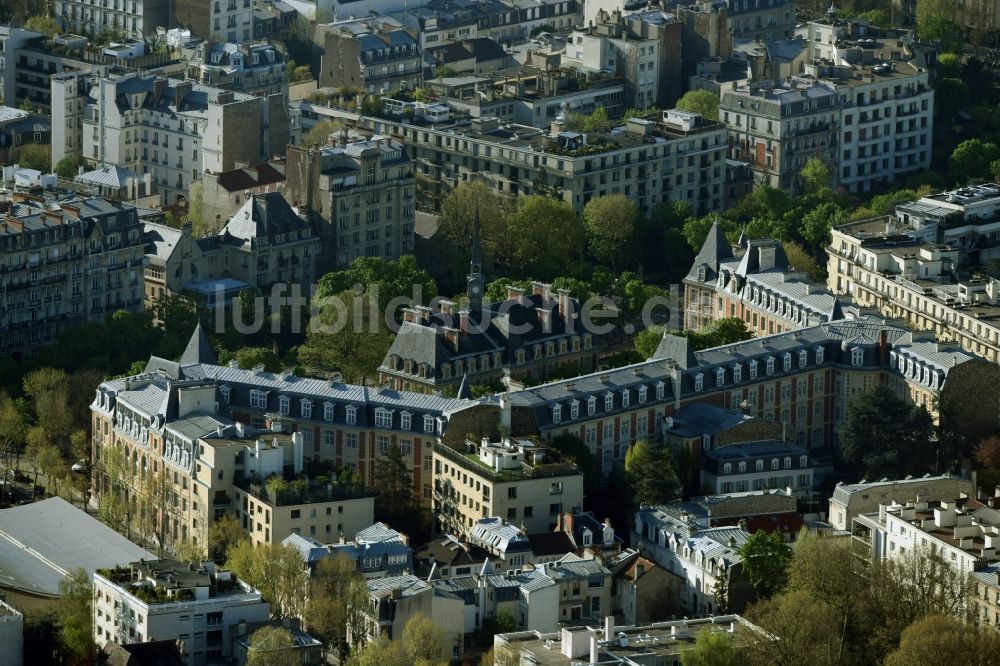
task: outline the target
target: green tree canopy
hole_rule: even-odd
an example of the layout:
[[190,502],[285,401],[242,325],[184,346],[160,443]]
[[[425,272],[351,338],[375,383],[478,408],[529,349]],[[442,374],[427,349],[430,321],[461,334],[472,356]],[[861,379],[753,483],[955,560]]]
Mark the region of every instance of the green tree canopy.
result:
[[936,66],[937,75],[941,79],[961,79],[961,60],[959,56],[954,53],[942,53],[937,57]]
[[758,529],[738,550],[742,560],[743,571],[754,588],[762,597],[769,597],[785,588],[788,577],[788,568],[792,558],[792,549],[785,541],[783,536],[779,531],[766,532]]
[[351,290],[328,297],[317,296],[314,307],[317,311],[311,319],[305,342],[299,347],[298,358],[310,374],[326,374],[340,372],[345,382],[358,383],[365,377],[374,377],[392,342],[392,337],[377,299],[365,291],[359,294]]
[[668,447],[652,443],[644,439],[639,439],[627,450],[625,458],[625,472],[633,491],[634,501],[641,503],[663,504],[676,499],[680,489],[680,484],[674,471],[672,455]]
[[445,658],[445,632],[429,617],[421,612],[417,612],[409,619],[404,628],[402,640],[404,649],[415,664],[421,660],[430,661],[439,660]]
[[467,268],[471,250],[475,215],[478,207],[481,230],[481,246],[484,257],[492,257],[501,262],[509,261],[511,252],[506,233],[506,216],[513,203],[480,180],[474,180],[460,184],[442,200],[439,218],[439,233],[453,251],[457,254],[456,261],[462,265],[463,270]]
[[885,662],[886,666],[939,666],[946,654],[949,662],[973,665],[993,663],[1000,654],[1000,634],[991,628],[968,623],[947,615],[934,614],[925,616],[907,627],[903,632],[897,649],[892,652]]
[[593,198],[587,203],[583,212],[584,227],[587,234],[589,248],[594,257],[611,265],[613,270],[617,270],[631,243],[640,214],[637,206],[630,198],[620,194],[612,194]]
[[366,586],[356,567],[356,562],[342,555],[337,556],[320,560],[317,566],[315,575],[311,580],[310,594],[305,614],[308,630],[319,638],[344,661],[347,653],[349,636],[364,634],[368,599]]
[[14,162],[19,164],[22,168],[34,169],[46,174],[51,171],[51,157],[50,146],[45,144],[25,144],[15,147],[12,151],[12,158]]
[[818,157],[810,157],[802,169],[800,174],[807,192],[816,192],[824,188],[829,187],[832,181],[832,172],[830,166]]
[[957,184],[964,185],[972,178],[988,178],[991,174],[991,166],[993,162],[1000,159],[1000,147],[993,143],[976,138],[963,141],[953,151],[949,159],[949,173]]
[[940,41],[941,51],[955,53],[961,52],[963,45],[962,29],[955,21],[957,16],[956,7],[953,0],[918,0],[916,4],[917,32],[918,36],[923,39]]
[[270,602],[272,617],[282,617],[298,615],[303,611],[305,590],[308,578],[300,554],[294,547],[277,544],[263,544],[255,546],[247,539],[229,547],[226,567],[233,572],[241,579],[259,590],[264,598]]
[[324,146],[329,144],[329,138],[332,133],[342,130],[344,127],[343,123],[332,119],[324,119],[319,122],[303,135],[300,144],[304,147],[310,147],[315,145]]
[[922,407],[917,408],[900,396],[888,384],[877,384],[867,392],[856,395],[848,403],[845,417],[839,432],[840,444],[840,458],[845,475],[854,479],[902,478],[908,474],[919,476],[933,471],[935,452],[931,443],[932,427],[930,416]]
[[401,297],[413,299],[415,304],[425,304],[437,295],[437,287],[435,282],[425,270],[419,266],[414,255],[405,255],[396,260],[385,260],[379,257],[359,257],[353,261],[349,268],[325,274],[319,281],[318,294],[323,297],[341,293],[360,285],[368,293],[377,294],[379,305],[383,308],[387,307],[392,299]]
[[55,18],[47,15],[38,15],[28,18],[24,26],[28,30],[41,33],[51,39],[58,35],[60,31],[59,25]]
[[69,571],[59,585],[60,598],[57,608],[57,615],[60,624],[59,641],[63,653],[69,657],[70,663],[79,664],[93,664],[96,657],[96,648],[92,636],[92,627],[93,621],[92,606],[93,588],[90,575],[81,567]]
[[688,91],[682,96],[675,105],[677,109],[700,114],[706,118],[713,120],[718,120],[719,98],[710,91],[702,89]]
[[692,648],[681,653],[681,666],[737,666],[740,662],[733,638],[728,632],[721,630],[703,630],[697,634]]
[[302,658],[296,651],[296,642],[290,631],[284,627],[264,626],[256,630],[251,636],[247,652],[247,666],[301,666]]
[[582,225],[574,209],[568,202],[535,195],[519,198],[517,209],[508,217],[507,232],[510,238],[515,239],[511,264],[525,273],[549,282],[559,275],[572,274],[574,265],[582,256],[582,240],[584,236]]

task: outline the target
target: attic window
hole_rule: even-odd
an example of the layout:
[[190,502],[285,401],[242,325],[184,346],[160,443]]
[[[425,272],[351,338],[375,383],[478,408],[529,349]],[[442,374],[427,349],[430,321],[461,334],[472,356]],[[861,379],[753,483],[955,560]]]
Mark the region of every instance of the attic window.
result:
[[225,403],[228,404],[230,403],[230,387],[227,385],[221,385],[219,388],[220,393]]
[[221,53],[217,52],[213,52],[211,56],[211,59],[213,63],[218,64],[221,60]]

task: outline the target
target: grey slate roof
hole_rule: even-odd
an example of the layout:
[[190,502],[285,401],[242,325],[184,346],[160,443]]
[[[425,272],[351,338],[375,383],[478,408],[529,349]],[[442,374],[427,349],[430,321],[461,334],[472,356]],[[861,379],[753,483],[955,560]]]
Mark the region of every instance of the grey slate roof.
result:
[[697,280],[699,276],[699,269],[704,266],[706,270],[705,281],[713,280],[717,276],[720,262],[725,259],[733,257],[732,249],[719,222],[714,221],[706,239],[698,253],[686,278],[690,280]]
[[141,559],[156,559],[155,555],[141,548],[88,514],[55,496],[22,506],[0,510],[0,587],[8,587],[32,594],[54,596],[59,594],[59,583],[68,571],[76,567],[82,567],[91,575],[96,569],[123,565]]
[[195,330],[179,360],[180,364],[184,365],[205,363],[210,364],[216,364],[216,357],[203,330],[200,321],[196,326]]
[[260,238],[272,238],[277,235],[310,228],[309,223],[297,215],[280,192],[269,192],[261,194],[253,194],[245,202],[230,218],[220,234],[223,242],[250,242]]

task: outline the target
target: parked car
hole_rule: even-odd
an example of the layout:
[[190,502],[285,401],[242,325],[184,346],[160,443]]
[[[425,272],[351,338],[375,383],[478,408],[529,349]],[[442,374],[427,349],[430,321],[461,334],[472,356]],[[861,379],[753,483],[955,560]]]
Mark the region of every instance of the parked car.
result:
[[88,461],[81,459],[72,465],[71,469],[73,472],[80,473],[86,472],[88,467]]

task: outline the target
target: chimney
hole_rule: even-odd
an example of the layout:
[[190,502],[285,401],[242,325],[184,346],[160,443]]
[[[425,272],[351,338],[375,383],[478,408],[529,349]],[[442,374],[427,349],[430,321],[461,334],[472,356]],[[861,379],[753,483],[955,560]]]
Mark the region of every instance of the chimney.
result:
[[524,289],[520,288],[511,285],[507,285],[507,290],[508,294],[507,295],[508,300],[516,300],[520,304],[524,305]]
[[572,512],[564,512],[563,531],[571,535],[573,531],[573,516]]
[[599,642],[597,634],[590,634],[590,664],[595,665],[599,663]]
[[453,350],[457,353],[459,350],[459,333],[458,329],[447,327],[442,327],[442,330],[446,338],[449,342]]
[[610,641],[613,639],[614,635],[615,622],[614,617],[609,615],[604,618],[604,641]]
[[571,307],[572,309],[570,291],[566,289],[559,289],[557,293],[558,295],[558,306],[560,315],[567,321],[571,315]]
[[439,302],[440,313],[448,315],[453,315],[455,303],[453,301],[442,299]]
[[532,294],[541,296],[543,301],[543,302],[551,299],[551,286],[552,285],[536,281],[532,281]]
[[459,329],[462,335],[467,335],[469,332],[469,320],[470,314],[469,310],[461,310],[459,313]]
[[552,313],[550,309],[542,308],[536,308],[538,319],[544,334],[550,334],[552,330]]
[[174,107],[180,107],[182,101],[193,89],[193,84],[189,81],[183,81],[175,85],[174,92]]

